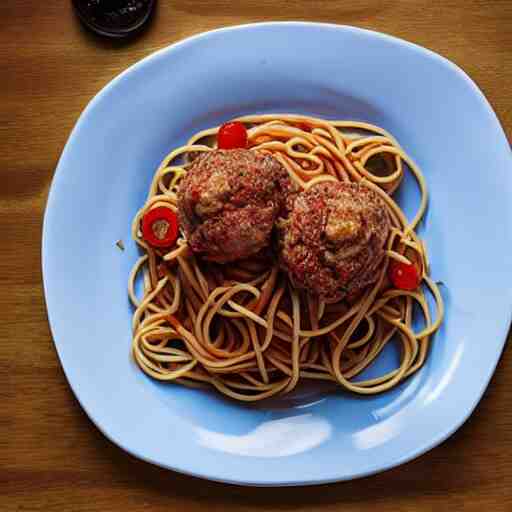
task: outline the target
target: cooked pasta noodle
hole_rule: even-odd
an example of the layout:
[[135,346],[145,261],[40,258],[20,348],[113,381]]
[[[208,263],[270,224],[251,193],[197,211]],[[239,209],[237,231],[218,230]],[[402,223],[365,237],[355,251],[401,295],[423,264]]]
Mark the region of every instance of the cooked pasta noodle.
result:
[[[430,340],[443,320],[443,301],[437,285],[428,275],[429,268],[425,245],[415,230],[425,213],[428,198],[425,180],[420,170],[392,136],[381,128],[365,123],[346,121],[331,121],[300,115],[252,115],[238,119],[247,126],[249,148],[269,152],[284,166],[292,180],[303,190],[325,180],[358,182],[374,190],[384,200],[392,226],[377,281],[354,301],[328,304],[302,290],[295,289],[273,259],[259,256],[226,265],[202,261],[191,252],[183,235],[171,249],[155,249],[146,243],[140,232],[140,220],[149,209],[164,205],[177,212],[177,188],[196,154],[213,150],[218,126],[192,136],[187,145],[173,150],[163,161],[154,176],[146,203],[133,220],[133,236],[144,252],[135,265],[129,279],[129,296],[134,306],[132,351],[135,361],[145,373],[154,378],[194,387],[212,387],[235,400],[255,401],[292,391],[302,379],[330,380],[350,392],[372,394],[388,390],[421,368],[428,354]],[[404,263],[415,263],[421,271],[422,287],[412,291],[395,289],[388,278],[387,265],[394,260]],[[416,214],[410,222],[392,196],[407,171],[411,172],[418,184],[421,196]],[[394,339],[400,343],[400,362],[395,369],[376,378],[361,380],[356,379]],[[423,328],[414,331],[413,322],[415,314],[423,316]],[[136,281],[141,276],[143,285],[142,298],[136,295]],[[431,293],[435,303],[435,311],[431,312],[425,293]]]

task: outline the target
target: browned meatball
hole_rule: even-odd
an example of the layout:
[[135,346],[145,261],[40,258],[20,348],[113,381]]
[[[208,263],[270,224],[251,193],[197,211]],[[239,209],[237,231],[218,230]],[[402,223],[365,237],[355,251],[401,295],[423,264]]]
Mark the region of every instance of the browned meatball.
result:
[[385,204],[373,190],[361,185],[348,183],[322,182],[299,195],[295,201],[293,209],[288,219],[279,223],[280,257],[281,266],[287,271],[294,286],[305,289],[329,302],[335,302],[347,297],[354,296],[377,279],[379,266],[384,256],[386,241],[391,227]]
[[189,245],[193,251],[200,254],[206,259],[222,263],[244,258],[256,253],[269,244],[273,226],[277,216],[284,206],[286,191],[289,186],[289,178],[287,172],[275,158],[265,153],[242,149],[216,150],[203,154],[196,158],[179,187],[178,194],[179,218],[188,240]]

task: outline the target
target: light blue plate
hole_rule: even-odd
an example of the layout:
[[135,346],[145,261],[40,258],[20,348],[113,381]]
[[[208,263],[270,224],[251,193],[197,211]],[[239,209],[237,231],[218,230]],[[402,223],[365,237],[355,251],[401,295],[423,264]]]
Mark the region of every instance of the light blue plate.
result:
[[[512,154],[495,114],[475,84],[454,64],[428,50],[385,35],[348,27],[302,23],[270,23],[224,29],[196,36],[155,53],[121,74],[99,93],[82,114],[62,154],[49,195],[43,230],[43,275],[49,318],[59,357],[73,391],[90,418],[108,438],[133,455],[167,468],[211,479],[251,485],[290,485],[320,483],[354,478],[384,470],[416,457],[444,440],[468,418],[485,390],[504,345],[512,311]],[[423,370],[389,393],[367,398],[305,386],[290,396],[251,407],[228,401],[212,393],[156,382],[143,375],[129,357],[131,312],[127,296],[127,277],[138,253],[130,237],[130,225],[135,212],[143,203],[152,175],[164,155],[199,130],[242,114],[260,112],[293,112],[367,121],[389,129],[424,170],[431,194],[429,213],[421,231],[430,249],[433,279],[441,280],[448,313]],[[396,356],[391,349],[371,372],[394,365]],[[400,196],[409,210],[415,193],[409,182]],[[122,238],[127,248],[122,253],[114,243]]]

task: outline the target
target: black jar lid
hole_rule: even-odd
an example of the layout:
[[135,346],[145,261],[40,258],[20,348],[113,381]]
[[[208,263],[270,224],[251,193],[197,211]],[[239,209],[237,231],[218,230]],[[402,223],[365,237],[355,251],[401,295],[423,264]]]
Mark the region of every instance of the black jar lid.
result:
[[126,38],[140,31],[150,19],[157,0],[72,0],[76,13],[87,28],[101,35],[112,38]]

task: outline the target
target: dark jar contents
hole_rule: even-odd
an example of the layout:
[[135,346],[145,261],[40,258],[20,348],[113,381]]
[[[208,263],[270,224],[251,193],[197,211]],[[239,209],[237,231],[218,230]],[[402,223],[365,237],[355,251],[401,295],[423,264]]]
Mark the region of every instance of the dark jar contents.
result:
[[73,3],[82,21],[91,29],[101,34],[116,37],[121,37],[129,35],[133,32],[137,31],[148,19],[156,0],[73,0]]

